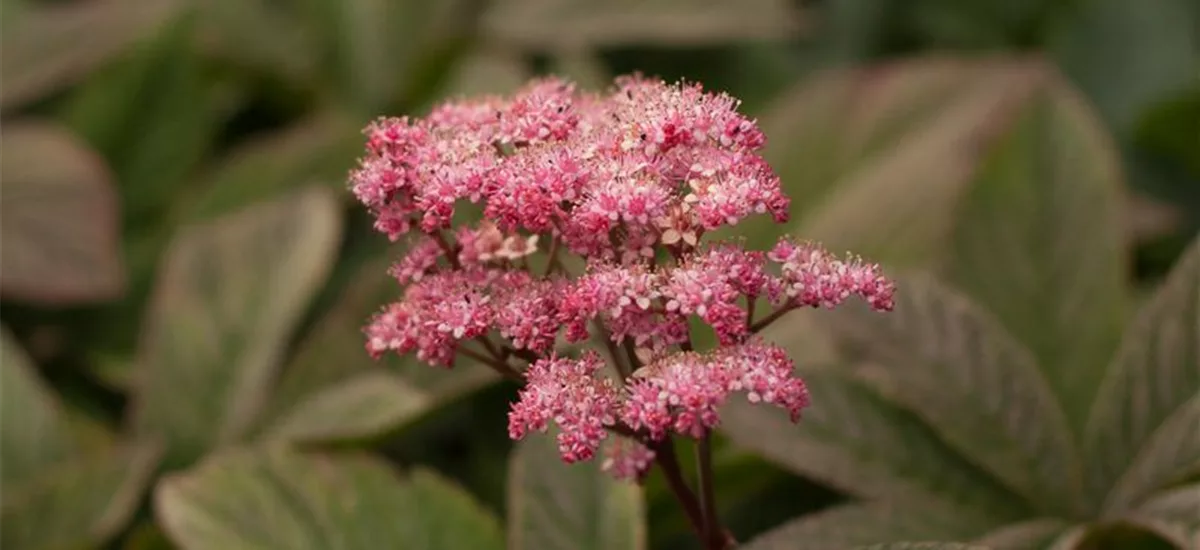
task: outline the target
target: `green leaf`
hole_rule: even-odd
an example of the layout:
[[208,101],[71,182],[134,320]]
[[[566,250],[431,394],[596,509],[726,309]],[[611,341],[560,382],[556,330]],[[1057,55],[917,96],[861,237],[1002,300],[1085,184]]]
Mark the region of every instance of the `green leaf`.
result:
[[[381,370],[362,373],[344,382],[317,393],[299,404],[272,427],[267,430],[266,438],[306,442],[324,442],[370,438],[385,434],[414,419],[429,409],[433,402],[429,395],[405,382],[399,377]],[[352,353],[360,353],[356,348]]]
[[41,122],[7,122],[0,144],[0,155],[4,160],[0,182],[0,291],[7,297],[47,305],[65,305],[108,300],[119,296],[125,288],[125,275],[120,252],[118,203],[109,172],[101,159],[69,133],[57,126]]
[[511,93],[523,85],[530,75],[529,71],[518,55],[490,50],[480,50],[466,56],[457,63],[447,81],[441,96],[448,97]]
[[744,550],[824,550],[882,543],[898,540],[969,539],[979,534],[977,527],[967,526],[946,514],[947,510],[924,506],[912,501],[900,505],[881,502],[867,504],[849,504],[800,517],[755,538],[738,547]]
[[1127,301],[1125,269],[1127,258],[1121,222],[1122,188],[1116,153],[1103,128],[1076,94],[1049,76],[1045,85],[1026,101],[1005,132],[999,134],[979,166],[956,212],[947,279],[996,316],[1008,331],[1031,350],[1063,406],[1073,428],[1080,433],[1103,374],[1097,367],[1108,360],[1120,337]]
[[26,481],[45,469],[73,455],[76,446],[70,435],[70,427],[60,404],[50,388],[40,380],[35,366],[6,327],[0,329],[0,424],[0,481],[7,487]]
[[899,542],[857,547],[857,550],[988,550],[985,546],[980,546],[946,542]]
[[175,546],[170,541],[158,526],[150,520],[143,520],[133,527],[121,547],[121,550],[175,550]]
[[418,471],[403,481],[383,463],[365,456],[307,455],[281,447],[255,450],[235,449],[213,456],[192,470],[169,477],[158,486],[155,496],[155,513],[170,538],[184,550],[259,548],[370,550],[385,548],[436,550],[466,548],[486,550],[503,548],[503,541],[497,521],[460,489],[428,472]]
[[966,521],[979,515],[998,521],[1018,519],[1026,514],[1026,504],[941,441],[936,433],[914,414],[884,399],[863,384],[833,372],[816,370],[802,373],[813,403],[798,424],[791,424],[786,415],[775,409],[738,400],[729,403],[722,412],[722,432],[732,440],[799,474],[862,498],[899,500],[910,498],[940,502]]
[[325,82],[332,83],[334,93],[345,105],[365,114],[379,115],[402,100],[411,100],[410,95],[424,56],[447,48],[447,43],[462,39],[478,9],[463,0],[441,2],[372,0],[345,2],[337,0],[309,0],[301,3],[307,31],[316,38]]
[[490,38],[536,50],[554,50],[578,46],[606,47],[635,45],[694,46],[756,40],[776,40],[788,38],[801,28],[801,17],[789,3],[781,0],[750,0],[736,4],[715,0],[620,0],[597,3],[584,0],[512,0],[490,5],[483,19],[483,32]]
[[967,299],[926,277],[899,278],[895,311],[882,315],[853,303],[829,316],[843,345],[869,362],[864,372],[878,389],[916,413],[958,452],[991,473],[1037,509],[1049,513],[1075,513],[1082,502],[1082,467],[1062,411],[1028,351],[1010,337],[999,324]]
[[553,435],[536,434],[517,444],[510,461],[508,480],[508,548],[514,550],[531,549],[544,550],[567,549],[593,550],[646,549],[646,529],[641,491],[636,484],[616,480],[600,470],[597,462],[566,464],[560,459]]
[[161,452],[157,444],[145,443],[118,450],[110,450],[100,455],[85,456],[54,466],[32,481],[15,487],[6,484],[0,521],[4,527],[0,535],[0,546],[14,550],[77,548],[98,548],[123,529],[133,516],[154,473]]
[[1192,484],[1156,496],[1125,516],[1125,519],[1145,528],[1170,541],[1181,550],[1200,548],[1200,508],[1200,484]]
[[20,25],[7,26],[0,42],[0,79],[5,83],[0,96],[0,107],[7,110],[38,99],[43,95],[80,80],[93,70],[103,65],[139,39],[148,35],[176,14],[180,1],[168,0],[148,4],[137,0],[99,0],[23,10]]
[[1200,393],[1200,239],[1195,239],[1163,284],[1141,309],[1128,329],[1105,379],[1091,414],[1085,441],[1092,468],[1090,477],[1097,501],[1121,477],[1120,483],[1104,505],[1108,510],[1119,511],[1179,473],[1179,469],[1195,464],[1196,455],[1178,455],[1176,445],[1188,445],[1183,442],[1169,442],[1172,433],[1189,433],[1188,418]]
[[1014,62],[970,63],[963,60],[933,59],[873,67],[831,79],[783,104],[781,114],[771,111],[763,118],[771,144],[765,154],[777,160],[779,172],[797,208],[796,233],[825,243],[834,250],[851,250],[892,266],[931,266],[944,256],[954,221],[956,205],[978,162],[979,149],[986,147],[997,127],[1003,125],[1038,81],[1040,72],[1036,64]]
[[358,124],[343,113],[334,111],[320,111],[307,118],[273,134],[255,139],[234,149],[212,170],[199,179],[200,192],[189,200],[182,217],[188,221],[206,220],[241,208],[258,201],[270,199],[310,184],[326,184],[332,189],[344,190],[346,176],[356,157],[362,153],[365,143]]
[[173,467],[185,465],[212,446],[242,439],[261,411],[291,333],[305,311],[306,305],[326,276],[336,252],[341,228],[336,200],[324,189],[312,188],[275,201],[258,205],[218,219],[182,230],[169,251],[147,316],[137,359],[138,381],[133,423],[139,433],[159,434],[168,444],[168,464]]
[[1128,505],[1158,489],[1172,485],[1200,472],[1200,436],[1196,430],[1200,425],[1200,393],[1197,393],[1168,417],[1140,449],[1129,467],[1116,483],[1109,495],[1108,500],[1113,506]]
[[216,133],[229,107],[230,91],[206,75],[202,60],[194,50],[195,26],[190,18],[180,18],[164,28],[157,36],[133,47],[128,55],[92,77],[71,94],[63,111],[64,121],[109,160],[116,175],[126,227],[160,230],[157,222],[168,210],[183,185],[209,150]]
[[1127,133],[1147,108],[1164,96],[1185,86],[1197,76],[1196,68],[1200,65],[1200,34],[1195,23],[1200,16],[1200,10],[1189,0],[1150,0],[1134,3],[1117,0],[1091,0],[1078,4],[1074,16],[1062,19],[1062,24],[1050,37],[1050,54],[1064,70],[1085,92],[1110,124],[1121,134]]
[[[341,387],[357,376],[366,376],[374,370],[385,369],[395,375],[396,382],[420,393],[426,410],[496,382],[499,378],[493,371],[473,361],[462,361],[450,370],[435,368],[419,362],[411,355],[400,357],[390,353],[376,362],[365,352],[362,328],[383,305],[399,299],[400,288],[386,272],[392,260],[383,257],[379,261],[369,261],[355,273],[332,309],[316,322],[314,327],[304,339],[283,372],[264,418],[266,426],[286,422],[285,418],[304,404],[317,399],[326,388]],[[413,420],[412,416],[401,414],[395,418],[399,421]],[[394,413],[404,408],[392,403]]]
[[993,550],[1043,550],[1049,548],[1071,525],[1062,520],[1049,518],[1040,518],[1007,525],[990,532],[974,542]]

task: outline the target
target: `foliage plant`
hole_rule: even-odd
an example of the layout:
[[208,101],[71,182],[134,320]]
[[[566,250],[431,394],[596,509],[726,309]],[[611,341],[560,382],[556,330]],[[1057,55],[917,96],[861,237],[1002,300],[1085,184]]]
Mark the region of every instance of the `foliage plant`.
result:
[[[736,543],[716,516],[710,433],[719,423],[719,409],[731,393],[744,392],[750,402],[781,406],[795,422],[809,402],[806,388],[783,349],[760,341],[755,334],[792,310],[805,306],[833,308],[855,294],[881,312],[892,309],[894,287],[875,266],[854,258],[840,259],[814,244],[782,240],[768,253],[749,251],[733,242],[707,242],[706,234],[755,214],[770,214],[779,224],[787,221],[789,203],[776,176],[758,153],[766,139],[753,121],[736,112],[737,102],[727,95],[706,93],[697,84],[671,84],[636,76],[620,78],[605,95],[578,93],[572,83],[554,78],[531,82],[511,97],[456,101],[439,105],[424,119],[383,119],[367,128],[368,153],[350,179],[353,192],[375,216],[375,227],[394,241],[416,231],[405,256],[389,270],[402,286],[402,300],[384,307],[365,330],[370,354],[414,352],[426,364],[450,367],[460,358],[477,361],[524,385],[509,414],[508,434],[516,440],[556,425],[559,454],[567,464],[592,459],[611,432],[624,437],[611,443],[602,467],[619,478],[640,479],[657,464],[706,548],[726,548]],[[682,477],[673,439],[678,436],[697,440],[698,483],[691,487]],[[484,219],[476,224],[452,224],[459,200],[480,205]],[[691,333],[693,318],[717,334],[717,348],[696,350]],[[597,349],[567,350],[566,346],[594,341]],[[755,315],[760,302],[772,308]]]
[[[835,251],[852,250],[898,276],[895,312],[794,310],[750,338],[765,349],[785,349],[809,398],[797,424],[777,407],[729,398],[707,436],[718,519],[747,547],[923,549],[941,546],[893,540],[977,540],[944,548],[1194,548],[1194,468],[1159,476],[1170,426],[1180,427],[1197,392],[1194,361],[1186,247],[1200,226],[1197,3],[1186,0],[1079,1],[503,0],[0,0],[0,546],[7,549],[222,550],[229,548],[681,549],[699,546],[686,512],[657,466],[634,484],[598,467],[634,440],[608,432],[589,465],[565,464],[554,435],[508,439],[505,416],[526,378],[508,379],[462,353],[450,373],[393,352],[375,360],[362,351],[362,321],[397,299],[396,247],[369,230],[374,221],[343,184],[362,148],[361,122],[384,113],[422,114],[446,98],[511,93],[537,74],[565,74],[583,90],[599,90],[617,74],[638,71],[730,91],[769,139],[762,151],[790,202],[788,223],[757,214],[705,234],[698,254],[717,242],[765,261],[772,279],[785,275],[766,254],[784,234],[802,236]],[[556,340],[557,358],[610,357],[593,321],[588,341]],[[656,445],[676,440],[682,479],[697,479],[692,439],[671,424]],[[694,314],[688,328],[699,358],[724,346],[710,326]],[[564,283],[586,276],[586,263],[558,241]],[[451,227],[475,227],[485,210],[466,199],[456,208]],[[553,243],[544,232],[527,259],[540,280]],[[656,272],[676,269],[669,247],[657,244]],[[1174,464],[1196,463],[1185,431]],[[512,146],[502,156],[514,160],[542,147]],[[620,374],[608,364],[597,374],[619,386]],[[984,390],[961,375],[987,375]],[[763,295],[755,319],[774,307]],[[515,347],[506,361],[524,369]]]

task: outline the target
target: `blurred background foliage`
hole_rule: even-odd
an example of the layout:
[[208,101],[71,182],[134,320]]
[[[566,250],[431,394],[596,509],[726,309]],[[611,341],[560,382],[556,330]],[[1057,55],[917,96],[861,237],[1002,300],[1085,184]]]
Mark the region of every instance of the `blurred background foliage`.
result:
[[[447,373],[393,358],[378,366],[363,353],[359,327],[395,290],[385,267],[403,252],[375,233],[343,184],[363,146],[360,128],[377,115],[420,114],[447,96],[510,91],[531,76],[556,72],[593,89],[628,71],[693,80],[737,96],[768,132],[768,154],[794,199],[794,223],[778,228],[761,219],[740,228],[757,245],[789,231],[945,281],[912,293],[963,326],[999,326],[1030,365],[995,367],[1056,406],[1016,404],[1028,425],[1047,425],[1060,455],[1015,432],[1015,448],[978,448],[961,427],[936,422],[970,404],[947,402],[931,413],[922,395],[872,368],[812,369],[815,409],[801,432],[746,410],[731,411],[733,441],[719,441],[717,479],[723,517],[743,541],[799,516],[821,520],[763,536],[757,548],[829,548],[901,537],[970,539],[1017,521],[996,548],[1142,548],[1197,540],[1136,520],[1159,512],[1133,506],[1127,519],[1074,528],[1092,518],[1122,513],[1148,482],[1117,482],[1115,508],[1038,501],[1036,485],[1079,445],[1105,440],[1094,418],[1120,423],[1121,411],[1096,413],[1097,394],[1120,402],[1101,380],[1131,361],[1121,331],[1168,317],[1164,338],[1187,350],[1157,373],[1178,386],[1139,433],[1110,443],[1132,454],[1163,421],[1189,417],[1199,394],[1197,315],[1156,313],[1172,301],[1197,307],[1197,262],[1179,259],[1200,228],[1200,6],[1194,0],[613,0],[204,0],[3,0],[0,4],[2,142],[0,295],[3,307],[3,546],[11,548],[372,548],[371,541],[401,540],[416,548],[577,548],[572,541],[596,539],[596,548],[687,548],[694,542],[661,479],[652,476],[643,492],[604,481],[588,467],[559,468],[536,443],[514,450],[503,429],[512,387],[464,364]],[[946,335],[907,316],[890,328],[850,321],[842,332],[818,315],[800,316],[772,333],[807,365],[951,364],[992,373],[996,351],[975,341],[934,353],[920,344]],[[949,503],[977,503],[979,523],[894,525],[912,509],[889,501],[924,480]],[[1117,456],[1080,490],[1098,503],[1131,459]],[[902,360],[862,345],[864,329],[925,351]],[[1166,487],[1195,479],[1198,449],[1184,449]],[[1145,505],[1185,512],[1200,500],[1180,489]],[[934,380],[972,396],[989,390],[932,370]],[[821,532],[822,521],[867,534],[859,541]],[[330,504],[333,498],[362,499],[354,514]],[[1147,302],[1175,264],[1174,285]],[[923,476],[922,462],[959,474]],[[979,421],[1005,425],[1005,414],[992,410]],[[380,466],[402,464],[402,477]]]

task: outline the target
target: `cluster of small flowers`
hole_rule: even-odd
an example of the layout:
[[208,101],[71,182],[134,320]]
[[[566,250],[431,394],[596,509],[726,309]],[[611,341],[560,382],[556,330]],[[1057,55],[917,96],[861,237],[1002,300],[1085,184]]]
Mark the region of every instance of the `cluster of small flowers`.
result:
[[[438,107],[425,119],[385,119],[368,127],[368,153],[350,179],[353,192],[376,216],[376,227],[395,241],[410,233],[407,253],[390,271],[403,288],[402,300],[384,307],[365,329],[370,354],[414,352],[424,362],[449,367],[462,352],[522,378],[525,384],[509,416],[509,434],[515,439],[557,425],[560,455],[568,463],[592,458],[611,430],[633,437],[610,446],[604,468],[620,478],[640,478],[654,459],[653,445],[671,433],[700,438],[719,423],[718,410],[731,393],[744,392],[750,401],[779,405],[796,421],[809,398],[784,351],[754,338],[753,304],[763,298],[781,313],[800,306],[833,307],[855,294],[880,311],[892,309],[893,286],[875,266],[854,258],[840,259],[815,244],[783,240],[768,253],[749,251],[734,243],[700,243],[705,233],[759,212],[785,222],[789,205],[778,178],[758,153],[765,139],[755,123],[738,113],[732,97],[704,93],[701,87],[626,77],[605,96],[577,92],[571,84],[553,78],[534,82],[512,97],[452,102]],[[617,376],[605,375],[603,359],[590,351],[575,359],[555,352],[558,342],[582,342],[592,338],[607,339]],[[692,352],[688,321],[694,317],[711,327],[720,345],[707,353]],[[450,227],[459,201],[480,203],[484,220],[473,226]],[[571,252],[583,259],[583,273],[575,273],[560,256]],[[508,361],[516,356],[527,365],[521,374]],[[484,350],[465,347],[476,339]]]

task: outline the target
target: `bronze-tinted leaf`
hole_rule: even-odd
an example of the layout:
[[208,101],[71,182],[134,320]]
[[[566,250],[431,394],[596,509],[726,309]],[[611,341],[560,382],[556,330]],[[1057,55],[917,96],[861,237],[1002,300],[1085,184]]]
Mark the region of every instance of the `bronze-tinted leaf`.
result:
[[138,433],[157,434],[168,443],[168,464],[173,467],[183,466],[213,446],[243,439],[263,410],[289,338],[311,298],[327,274],[337,248],[341,227],[337,202],[327,190],[311,188],[271,202],[258,204],[221,218],[182,230],[169,250],[145,322],[138,355],[136,397],[132,420]]
[[1104,128],[1077,93],[1047,70],[1037,91],[1023,103],[1008,124],[985,151],[956,210],[947,268],[948,280],[971,296],[1032,352],[1063,406],[1074,431],[1080,433],[1104,371],[1099,367],[1108,361],[1119,339],[1128,300],[1125,272],[1127,261],[1126,242],[1121,219],[1123,184],[1117,163],[1119,157]]
[[34,477],[40,472],[55,465],[74,454],[76,442],[72,440],[67,419],[56,396],[40,379],[35,367],[7,328],[1,328],[0,333],[0,419],[0,479],[5,486],[15,486]]
[[55,550],[65,548],[98,548],[122,530],[133,517],[154,474],[162,448],[155,443],[141,443],[79,457],[56,465],[29,482],[14,486],[5,483],[2,518],[4,528],[0,534],[0,545],[7,549],[30,550]]
[[940,502],[965,522],[984,517],[999,521],[1019,519],[1028,513],[1026,505],[987,474],[944,443],[937,433],[911,412],[883,398],[861,383],[834,372],[815,370],[802,373],[810,393],[812,404],[798,423],[792,424],[782,411],[738,399],[728,404],[722,412],[722,432],[734,441],[793,471],[859,497],[875,499],[895,499],[912,498]]
[[6,123],[0,145],[3,167],[0,173],[0,293],[13,299],[50,305],[102,301],[119,296],[124,289],[125,276],[119,241],[120,224],[117,199],[109,171],[101,159],[63,129],[46,123],[28,122]]
[[170,538],[184,550],[222,550],[232,548],[283,548],[301,550],[406,548],[416,550],[436,550],[464,548],[490,550],[504,547],[498,522],[458,487],[427,471],[418,471],[405,478],[398,477],[385,463],[362,455],[309,455],[279,447],[260,449],[234,449],[217,454],[191,470],[165,479],[155,491],[155,513]]
[[735,3],[718,0],[620,0],[597,3],[584,0],[512,0],[491,5],[483,20],[484,32],[497,39],[531,48],[548,50],[585,45],[592,46],[617,46],[633,44],[690,45],[716,44],[749,40],[785,39],[801,29],[801,17],[788,2],[777,0],[751,0]]
[[1105,505],[1108,510],[1119,512],[1196,465],[1195,407],[1200,395],[1200,239],[1196,239],[1182,256],[1164,283],[1142,308],[1126,333],[1092,410],[1085,441],[1091,467],[1091,484],[1096,500],[1101,501],[1106,491],[1113,490]]

